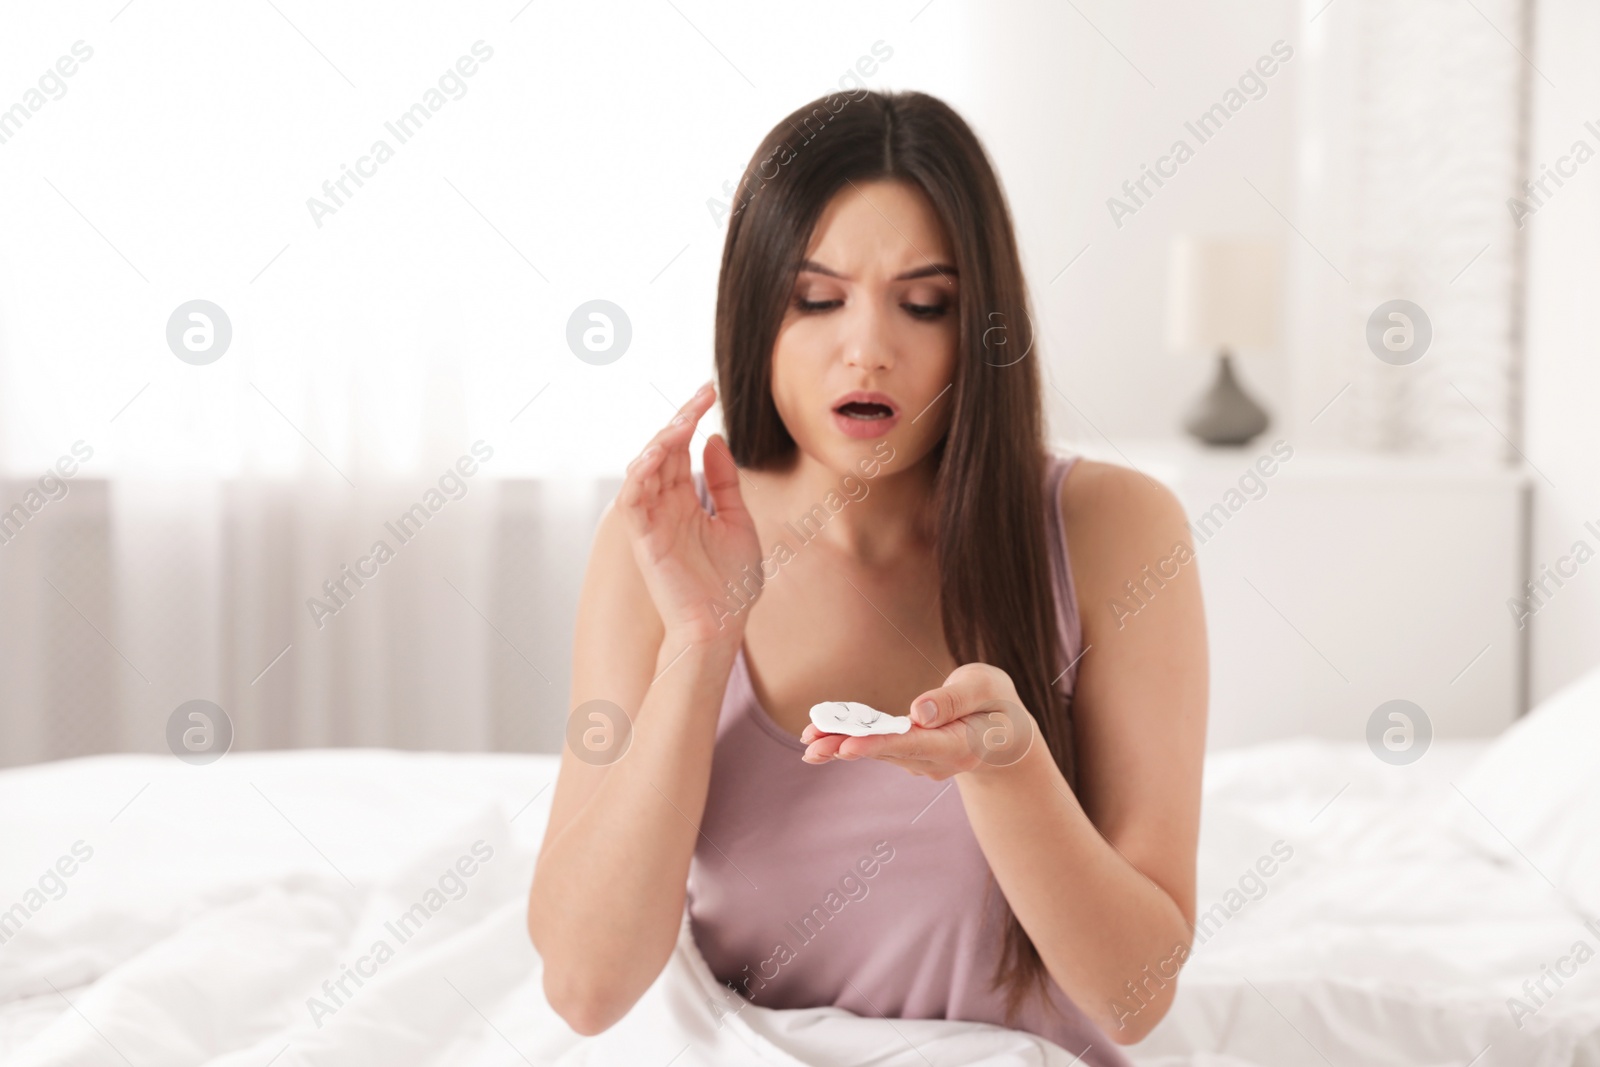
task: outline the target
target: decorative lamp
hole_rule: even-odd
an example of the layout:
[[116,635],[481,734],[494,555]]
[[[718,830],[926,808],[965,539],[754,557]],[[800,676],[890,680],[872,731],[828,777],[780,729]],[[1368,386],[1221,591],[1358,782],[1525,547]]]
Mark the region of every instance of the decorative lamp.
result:
[[1275,241],[1181,236],[1172,241],[1169,265],[1168,344],[1171,351],[1215,354],[1218,373],[1207,391],[1189,409],[1183,423],[1186,432],[1205,444],[1219,446],[1243,446],[1265,430],[1270,422],[1268,412],[1241,387],[1231,356],[1240,349],[1270,349],[1278,342],[1282,285],[1280,250]]

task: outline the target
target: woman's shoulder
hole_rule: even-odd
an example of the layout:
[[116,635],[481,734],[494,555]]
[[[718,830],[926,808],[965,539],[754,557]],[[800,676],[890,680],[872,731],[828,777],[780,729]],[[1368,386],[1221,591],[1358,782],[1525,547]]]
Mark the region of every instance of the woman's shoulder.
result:
[[1130,466],[1092,459],[1082,455],[1051,452],[1048,459],[1052,467],[1068,466],[1061,481],[1058,504],[1064,522],[1070,525],[1118,528],[1126,531],[1129,524],[1183,518],[1182,506],[1174,492],[1165,484]]
[[1138,574],[1144,565],[1169,554],[1179,543],[1190,544],[1187,518],[1176,494],[1167,485],[1129,466],[1077,456],[1052,456],[1054,462],[1071,462],[1062,480],[1058,502],[1063,532],[1080,590],[1102,588],[1115,591],[1124,580]]

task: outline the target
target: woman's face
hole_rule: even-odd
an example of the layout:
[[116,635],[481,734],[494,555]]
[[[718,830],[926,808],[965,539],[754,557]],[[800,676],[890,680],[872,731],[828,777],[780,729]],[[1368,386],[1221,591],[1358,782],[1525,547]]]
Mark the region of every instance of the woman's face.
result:
[[864,457],[889,458],[886,442],[893,448],[891,470],[908,470],[935,446],[949,425],[950,394],[958,348],[957,280],[952,249],[930,201],[918,186],[897,179],[853,184],[834,196],[817,223],[783,317],[773,351],[772,392],[777,411],[801,450],[833,471],[856,473]]

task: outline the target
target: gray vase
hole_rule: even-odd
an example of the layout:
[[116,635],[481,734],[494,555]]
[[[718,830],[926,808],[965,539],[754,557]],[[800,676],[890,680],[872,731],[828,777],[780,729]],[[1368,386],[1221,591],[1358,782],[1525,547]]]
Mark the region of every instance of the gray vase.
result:
[[1208,445],[1242,446],[1263,432],[1271,422],[1268,413],[1241,388],[1234,374],[1230,353],[1224,348],[1219,354],[1218,373],[1209,390],[1194,403],[1184,419],[1183,426],[1193,437]]

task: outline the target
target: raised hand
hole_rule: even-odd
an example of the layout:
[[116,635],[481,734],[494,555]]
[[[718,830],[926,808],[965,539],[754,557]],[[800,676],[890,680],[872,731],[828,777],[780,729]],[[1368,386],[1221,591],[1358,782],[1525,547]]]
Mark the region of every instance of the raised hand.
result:
[[[702,452],[706,483],[717,513],[713,519],[701,506],[693,484],[689,446],[697,423],[715,401],[715,389],[708,381],[630,464],[616,504],[626,518],[635,559],[666,630],[666,641],[678,647],[694,644],[741,641],[747,615],[729,595],[726,584],[731,581],[744,590],[749,575],[759,576],[761,546],[753,521],[743,502],[738,471],[720,433],[712,436]],[[753,591],[740,593],[748,600]]]

